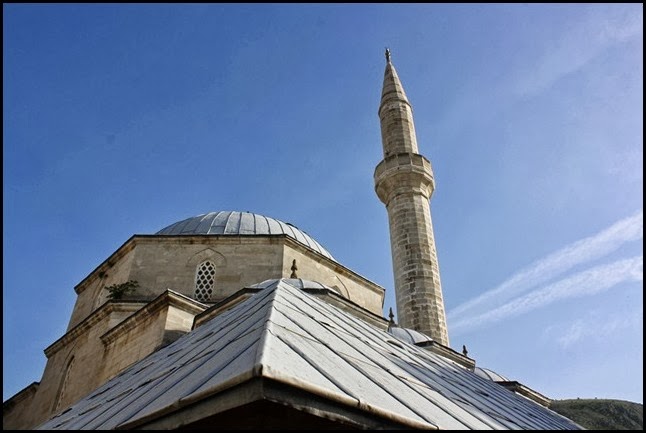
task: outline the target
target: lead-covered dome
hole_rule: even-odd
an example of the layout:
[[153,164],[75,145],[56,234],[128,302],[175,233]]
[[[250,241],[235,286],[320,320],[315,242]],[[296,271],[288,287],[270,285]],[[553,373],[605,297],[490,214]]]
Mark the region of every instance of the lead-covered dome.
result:
[[273,218],[249,212],[227,211],[217,211],[188,218],[170,225],[155,234],[160,235],[271,235],[284,234],[304,244],[310,248],[328,258],[335,260],[331,254],[315,240],[306,233],[289,223],[283,222]]
[[250,286],[250,288],[267,289],[265,288],[271,287],[278,282],[281,281],[292,286],[293,287],[301,290],[312,289],[324,289],[328,290],[333,291],[340,294],[339,289],[325,285],[316,281],[307,280],[299,278],[284,278],[282,279],[270,279]]
[[479,367],[475,367],[474,372],[477,375],[483,378],[497,382],[506,382],[510,380],[490,369]]
[[402,328],[398,326],[389,326],[388,333],[389,333],[399,340],[410,344],[417,345],[427,345],[433,342],[433,339],[429,336],[413,329],[407,328]]

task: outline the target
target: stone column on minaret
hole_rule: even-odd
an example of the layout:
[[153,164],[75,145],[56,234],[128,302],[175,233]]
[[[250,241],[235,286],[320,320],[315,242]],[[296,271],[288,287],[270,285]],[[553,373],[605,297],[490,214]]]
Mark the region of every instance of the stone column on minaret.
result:
[[429,201],[435,187],[431,165],[428,159],[419,154],[413,120],[412,109],[390,58],[390,51],[386,50],[387,61],[379,110],[384,158],[377,166],[374,173],[375,189],[379,198],[386,206],[388,212],[397,308],[399,326],[414,329],[428,335],[436,341],[444,345],[449,344],[438,262],[431,220]]

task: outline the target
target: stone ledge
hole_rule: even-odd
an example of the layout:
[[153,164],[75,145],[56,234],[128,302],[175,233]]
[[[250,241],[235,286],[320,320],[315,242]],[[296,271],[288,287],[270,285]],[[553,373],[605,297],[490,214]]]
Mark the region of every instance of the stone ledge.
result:
[[431,165],[430,161],[420,154],[410,153],[398,153],[384,158],[377,166],[374,172],[375,190],[380,200],[387,205],[393,197],[395,192],[399,190],[402,193],[419,193],[429,198],[434,190],[435,184]]
[[165,292],[114,327],[106,332],[100,337],[102,342],[106,345],[111,343],[125,333],[136,327],[147,318],[151,316],[164,308],[172,306],[176,307],[183,311],[196,315],[204,311],[208,306],[179,293],[171,290],[166,290]]
[[69,343],[114,312],[129,312],[134,313],[147,303],[147,301],[108,301],[92,313],[77,325],[49,346],[44,350],[45,354],[49,358]]

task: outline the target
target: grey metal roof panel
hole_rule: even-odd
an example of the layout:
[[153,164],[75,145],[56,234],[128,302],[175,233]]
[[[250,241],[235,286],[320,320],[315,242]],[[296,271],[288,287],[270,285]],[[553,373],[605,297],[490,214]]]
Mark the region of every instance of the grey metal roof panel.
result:
[[201,218],[199,223],[195,230],[196,232],[201,233],[208,233],[216,213],[215,212],[211,212],[207,214],[204,214]]
[[187,220],[187,224],[183,227],[182,232],[183,233],[191,233],[195,231],[202,221],[203,217],[199,217],[197,218],[192,218]]
[[274,285],[278,279],[269,279],[262,282],[251,285],[249,288],[265,289],[267,288]]
[[223,353],[214,349],[207,351],[203,356],[192,361],[191,370],[186,372],[178,378],[169,378],[168,383],[153,401],[147,404],[132,416],[134,417],[143,417],[171,405],[176,402],[178,394],[188,397],[199,392],[204,389],[209,389],[219,384],[231,382],[237,378],[240,380],[252,378],[252,370],[248,368],[241,369],[239,365],[253,366],[260,330],[255,328],[253,332],[249,332],[227,342],[225,351],[227,359],[223,360]]
[[230,212],[221,212],[213,212],[209,213],[210,224],[206,231],[196,231],[196,234],[223,234],[225,225]]
[[257,232],[262,233],[270,233],[269,228],[268,218],[262,215],[257,214],[253,214],[255,215],[255,220],[256,228]]
[[489,380],[496,381],[510,381],[507,378],[489,369],[480,367],[475,367],[474,372],[476,374],[479,376]]
[[455,429],[579,429],[578,425],[557,414],[482,377],[445,358],[407,343],[394,340],[392,336],[296,288],[287,280],[275,280],[260,292],[129,368],[60,415],[41,425],[40,429],[110,429],[149,416],[167,416],[171,408],[181,409],[184,403],[222,390],[255,377],[262,376],[326,396],[340,404],[349,404],[372,413],[389,414],[412,425]]
[[[313,248],[317,251],[323,251],[327,252],[327,254],[323,253],[325,255],[329,254],[325,248],[317,241],[313,238],[308,236],[308,237],[313,244]],[[330,258],[333,260],[335,260],[330,254],[329,258]]]
[[240,222],[241,216],[239,212],[230,212],[225,225],[224,229],[223,234],[235,234],[233,235],[241,234],[239,230],[240,230]]
[[313,248],[312,244],[309,240],[309,236],[305,236],[301,231],[292,225],[290,224],[285,223],[291,230],[295,239],[311,248]]
[[226,211],[219,211],[199,215],[179,221],[160,230],[155,234],[164,235],[267,235],[284,234],[292,238],[330,259],[335,260],[331,254],[319,243],[306,233],[291,224],[258,214],[248,212]]
[[286,234],[298,240],[292,226],[284,222],[277,220],[278,224],[280,225],[281,231],[281,232]]
[[[302,279],[300,278],[288,279],[285,278],[281,280],[295,288],[300,289],[325,289],[337,292],[338,293],[338,289],[333,288],[319,282],[310,280]],[[262,282],[249,286],[249,288],[265,289],[274,285],[280,279],[269,279]]]
[[250,213],[240,213],[241,216],[239,228],[239,234],[255,234],[256,232],[255,215]]
[[[342,338],[337,335],[343,333],[341,329],[330,324],[326,317],[323,323],[308,315],[302,315],[296,320],[289,317],[300,313],[289,307],[287,315],[279,311],[272,319],[274,326],[273,331],[276,336],[292,348],[291,353],[295,353],[294,348],[301,352],[299,356],[305,358],[318,371],[324,374],[328,380],[329,385],[325,387],[328,392],[339,394],[334,388],[340,389],[342,394],[364,404],[374,404],[378,402],[384,407],[403,416],[418,419],[422,417],[422,413],[416,413],[407,402],[399,395],[393,395],[387,388],[388,383],[379,382],[372,374],[367,374],[368,367],[371,363],[356,349],[347,341],[348,337]],[[271,347],[267,347],[268,361],[286,363],[290,368],[292,363],[290,358],[272,359]],[[273,371],[272,379],[284,379],[285,370]],[[349,339],[354,343],[359,343],[355,340]],[[329,332],[330,327],[334,332]]]
[[391,326],[387,331],[399,340],[412,344],[415,344],[431,342],[433,341],[431,337],[418,331],[411,329],[407,328],[403,328],[396,326]]
[[[399,361],[390,344],[375,345],[376,341],[366,341],[362,327],[358,327],[354,320],[345,321],[343,315],[337,315],[337,309],[317,308],[313,306],[300,304],[298,313],[295,306],[290,315],[293,321],[299,313],[302,315],[296,323],[305,328],[326,347],[331,350],[323,351],[322,359],[330,359],[329,351],[337,355],[331,364],[320,363],[320,368],[336,373],[347,370],[349,376],[342,382],[353,384],[348,394],[358,399],[380,404],[405,416],[434,425],[439,421],[443,423],[451,423],[453,429],[476,428],[487,428],[473,419],[470,426],[462,421],[447,416],[447,412],[436,407],[431,389],[421,393],[408,382],[401,380],[404,375],[393,361]],[[471,418],[465,412],[462,418]],[[391,392],[397,390],[396,394]],[[405,408],[399,406],[403,404]]]

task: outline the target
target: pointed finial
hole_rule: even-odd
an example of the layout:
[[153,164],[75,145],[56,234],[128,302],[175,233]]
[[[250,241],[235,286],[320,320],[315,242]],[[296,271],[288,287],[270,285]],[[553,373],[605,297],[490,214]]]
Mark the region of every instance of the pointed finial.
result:
[[296,272],[298,268],[297,268],[296,264],[296,260],[294,258],[291,268],[292,274],[291,272],[290,278],[294,279],[297,278],[298,278]]
[[467,346],[463,345],[462,353],[464,356],[468,356],[468,352],[466,347]]
[[394,319],[394,315],[392,309],[392,307],[390,307],[389,310],[389,324],[395,325]]
[[388,64],[389,63],[391,62],[391,53],[388,47],[387,49],[386,47],[385,52],[385,56]]

